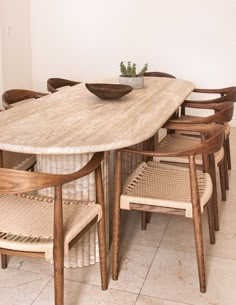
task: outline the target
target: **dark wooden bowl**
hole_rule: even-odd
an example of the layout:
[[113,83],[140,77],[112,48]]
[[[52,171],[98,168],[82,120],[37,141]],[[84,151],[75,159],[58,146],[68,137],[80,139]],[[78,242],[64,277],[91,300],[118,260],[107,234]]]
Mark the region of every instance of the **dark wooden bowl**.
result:
[[133,89],[131,86],[119,84],[115,84],[97,83],[86,83],[85,85],[88,90],[92,93],[98,97],[102,99],[117,99],[127,94],[133,90]]

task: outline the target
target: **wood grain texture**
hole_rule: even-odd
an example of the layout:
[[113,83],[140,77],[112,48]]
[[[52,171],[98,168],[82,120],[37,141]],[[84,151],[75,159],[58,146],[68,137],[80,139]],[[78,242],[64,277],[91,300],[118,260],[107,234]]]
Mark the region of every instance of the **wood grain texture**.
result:
[[[92,94],[86,89],[84,84],[79,84],[54,93],[33,101],[0,113],[1,118],[0,123],[0,148],[4,150],[40,154],[70,154],[83,153],[112,150],[136,144],[149,138],[156,133],[159,129],[193,90],[195,86],[190,82],[178,79],[151,77],[145,77],[145,85],[143,89],[138,90],[134,90],[128,95],[116,101],[102,101]],[[118,82],[113,80],[108,82],[113,83]]]

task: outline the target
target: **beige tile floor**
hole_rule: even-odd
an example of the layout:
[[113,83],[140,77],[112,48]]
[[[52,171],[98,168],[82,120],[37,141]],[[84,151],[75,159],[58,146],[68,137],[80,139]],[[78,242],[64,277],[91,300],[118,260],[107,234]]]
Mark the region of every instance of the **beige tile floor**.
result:
[[[204,226],[207,282],[207,291],[204,295],[199,292],[196,260],[195,255],[192,224],[190,220],[180,216],[153,215],[146,231],[140,231],[139,214],[126,212],[123,213],[122,238],[121,246],[123,255],[119,280],[115,282],[109,279],[109,289],[105,292],[100,289],[99,265],[78,269],[65,269],[65,305],[185,305],[236,305],[236,128],[233,128],[231,138],[232,158],[233,168],[230,174],[230,188],[226,203],[220,202],[220,231],[216,233],[216,245],[210,245],[206,225],[206,217],[203,218]],[[53,287],[52,266],[42,260],[11,257],[8,269],[0,271],[0,305],[53,305]]]

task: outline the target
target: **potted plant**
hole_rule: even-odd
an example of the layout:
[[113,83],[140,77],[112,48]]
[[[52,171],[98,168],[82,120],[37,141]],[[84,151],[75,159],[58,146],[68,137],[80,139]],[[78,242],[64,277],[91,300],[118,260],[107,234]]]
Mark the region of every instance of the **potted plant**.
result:
[[126,66],[123,61],[120,64],[120,70],[121,74],[119,78],[119,83],[122,84],[130,85],[134,89],[138,89],[143,88],[144,84],[144,80],[143,75],[147,70],[148,68],[148,64],[146,63],[142,69],[137,74],[136,68],[136,64],[134,63],[128,62]]

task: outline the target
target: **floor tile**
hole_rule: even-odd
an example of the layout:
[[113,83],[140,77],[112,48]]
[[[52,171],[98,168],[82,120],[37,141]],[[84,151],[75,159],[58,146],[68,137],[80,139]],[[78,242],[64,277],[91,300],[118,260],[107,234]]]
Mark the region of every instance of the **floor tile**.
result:
[[147,230],[141,230],[141,221],[140,212],[134,211],[122,211],[121,239],[121,242],[125,244],[135,244],[153,247],[158,247],[162,238],[169,221],[170,217],[169,215],[160,214],[152,213],[150,222],[147,226]]
[[[216,245],[210,245],[209,237],[207,221],[206,217],[203,218],[203,227],[204,247],[205,255],[225,258],[236,259],[236,205],[231,204],[228,202],[226,203],[222,203],[220,209],[220,231],[216,232]],[[195,253],[195,247],[194,234],[192,222],[192,219],[188,219],[180,216],[172,216],[164,236],[161,242],[160,248],[164,249]]]
[[160,249],[155,258],[142,290],[141,293],[143,295],[155,297],[163,299],[172,300],[176,302],[182,302],[195,305],[236,305],[235,285],[236,279],[236,260],[208,257],[206,259],[207,291],[206,293],[200,293],[199,289],[196,258],[194,254],[184,252],[170,251]]
[[144,296],[140,295],[138,298],[137,303],[134,305],[189,305],[186,303],[173,302],[171,301],[158,299],[156,298]]
[[47,284],[51,278],[49,277],[21,270],[12,269],[11,267],[6,269],[0,269],[0,305],[31,305],[34,300],[38,295],[41,291]]
[[[90,285],[78,283],[70,281],[65,281],[65,305],[125,305],[134,305],[138,296],[135,294],[114,290],[110,289],[106,291],[103,291],[98,287]],[[32,305],[54,305],[53,284],[52,279],[51,281],[42,292],[37,299]]]
[[52,276],[53,276],[53,264],[51,264],[44,259],[37,258],[23,257],[10,256],[9,258],[8,256],[8,266],[12,268],[28,271],[45,275]]
[[121,253],[122,257],[120,263],[120,268],[119,277],[117,281],[110,280],[109,285],[110,288],[131,292],[135,293],[139,293],[142,286],[149,270],[156,252],[156,248],[154,248],[138,245],[133,244],[127,249]]

